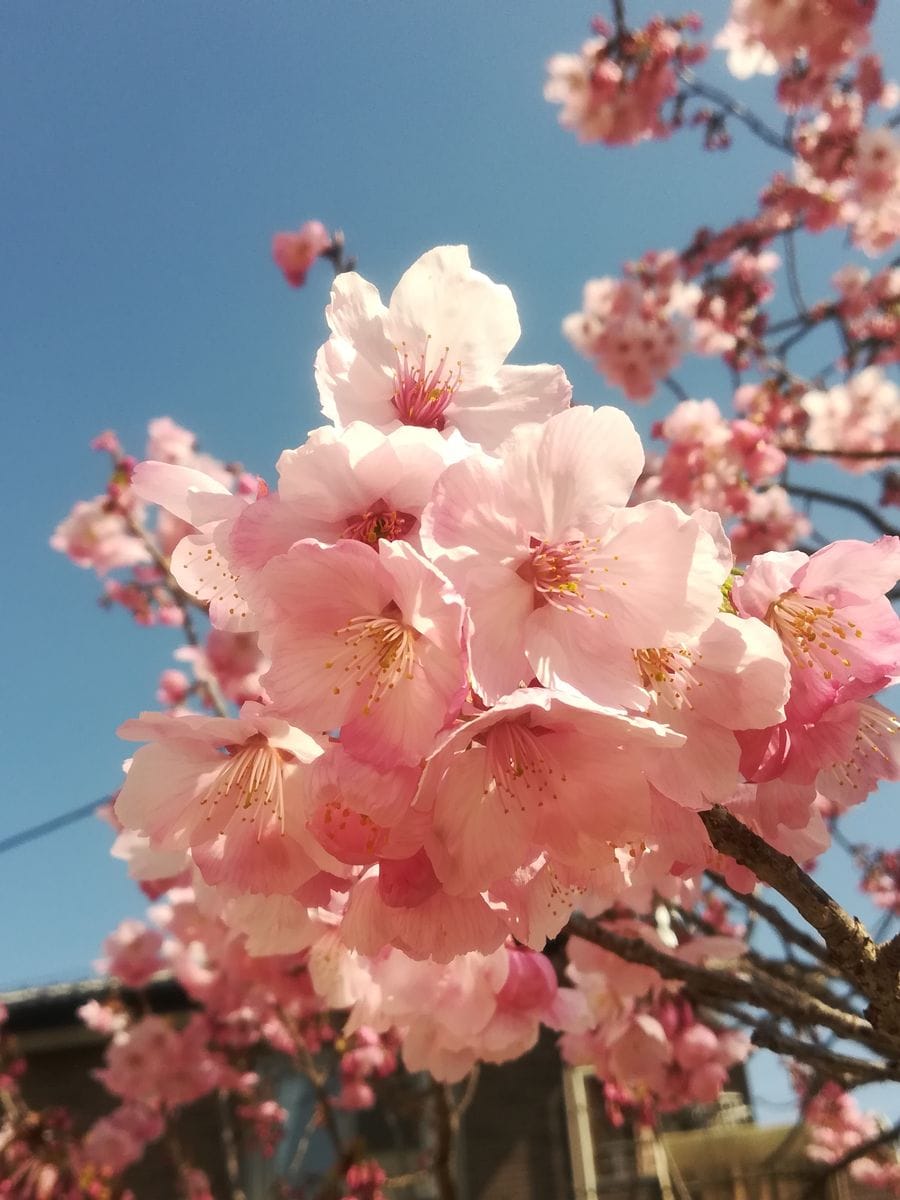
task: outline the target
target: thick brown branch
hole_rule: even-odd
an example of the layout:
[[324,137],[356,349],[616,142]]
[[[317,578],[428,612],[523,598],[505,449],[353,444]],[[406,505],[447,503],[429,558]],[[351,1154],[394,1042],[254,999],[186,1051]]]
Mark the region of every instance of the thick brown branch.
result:
[[789,984],[772,978],[765,982],[758,977],[750,978],[732,971],[689,964],[657,949],[641,938],[626,937],[576,912],[570,918],[566,927],[569,932],[616,954],[624,960],[652,967],[664,978],[680,980],[699,1002],[711,1003],[740,1001],[787,1018],[799,1025],[822,1026],[845,1038],[858,1041],[874,1050],[889,1053],[895,1048],[893,1040],[880,1035],[866,1019],[835,1008]]
[[877,946],[858,918],[851,916],[792,859],[771,846],[720,805],[700,814],[714,847],[753,871],[761,881],[780,893],[823,938],[831,960],[843,974],[870,1002],[868,1014],[873,1027],[883,1035],[878,1045],[866,1038],[867,1044],[897,1056],[900,1052],[900,980],[892,965],[896,956],[893,952]]

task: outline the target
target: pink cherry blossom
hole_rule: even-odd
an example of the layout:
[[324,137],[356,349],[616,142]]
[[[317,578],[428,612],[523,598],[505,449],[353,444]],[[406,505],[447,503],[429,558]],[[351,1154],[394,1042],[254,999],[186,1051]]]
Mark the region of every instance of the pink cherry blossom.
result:
[[504,446],[499,460],[475,454],[446,470],[436,486],[434,499],[423,515],[423,546],[464,596],[470,615],[469,636],[472,676],[478,692],[489,704],[536,676],[545,686],[575,690],[601,704],[641,704],[633,650],[688,639],[709,625],[720,605],[723,571],[714,539],[703,526],[672,505],[656,501],[624,508],[643,462],[639,440],[629,419],[615,409],[577,407],[538,426],[522,427]]
[[65,554],[79,566],[90,568],[102,576],[114,569],[150,562],[150,555],[142,541],[129,530],[127,519],[121,508],[106,496],[98,496],[94,500],[77,502],[68,517],[58,525],[50,540],[51,547]]
[[673,754],[646,751],[645,770],[659,792],[689,808],[702,808],[727,801],[741,781],[739,770],[742,751],[735,730],[764,729],[784,719],[790,679],[789,665],[776,633],[760,621],[723,614],[719,614],[702,636],[694,642],[638,651],[635,657],[648,698],[647,716],[685,735],[685,743]]
[[676,368],[688,344],[688,328],[685,318],[692,314],[699,295],[697,288],[667,279],[661,286],[655,276],[638,270],[622,281],[608,277],[589,280],[584,286],[583,311],[566,317],[563,323],[563,333],[578,351],[593,361],[608,383],[622,388],[629,399],[644,402],[652,397],[659,382]]
[[225,485],[206,473],[191,467],[150,461],[137,464],[132,477],[132,490],[141,498],[158,505],[197,531],[181,538],[171,555],[170,569],[177,583],[190,595],[209,604],[210,619],[217,628],[233,632],[254,630],[254,615],[239,585],[239,575],[232,563],[229,536],[235,522],[253,497],[243,494],[233,495]]
[[[810,448],[819,452],[834,451],[834,460],[847,470],[857,472],[869,471],[879,466],[886,451],[895,450],[900,459],[900,390],[879,367],[871,366],[854,375],[845,383],[824,391],[810,391],[803,397],[802,405],[809,418],[805,442]],[[842,457],[841,450],[852,452],[852,456]],[[866,451],[872,452],[873,458],[865,458]]]
[[105,974],[113,975],[128,987],[141,988],[164,966],[160,953],[163,938],[157,931],[150,929],[141,922],[129,919],[121,922],[115,931],[104,942],[105,957],[95,964],[97,970]]
[[714,47],[727,51],[727,66],[732,75],[742,80],[757,74],[772,75],[778,71],[778,63],[761,41],[754,38],[748,28],[735,20],[729,20],[713,40]]
[[94,1073],[109,1091],[127,1100],[134,1100],[146,1105],[167,1107],[188,1103],[218,1086],[223,1074],[222,1064],[209,1051],[206,1045],[208,1031],[203,1017],[197,1013],[183,1029],[177,1030],[162,1017],[150,1015],[115,1035],[105,1054],[106,1065]]
[[743,29],[743,36],[749,42],[760,43],[783,67],[789,65],[797,54],[804,53],[813,68],[832,73],[868,43],[868,26],[875,12],[875,0],[774,0],[732,0],[731,22]]
[[861,890],[868,896],[872,903],[896,916],[900,916],[900,852],[896,851],[879,850],[874,853],[859,853],[858,857],[864,864],[864,873],[860,885]]
[[165,1126],[161,1116],[137,1101],[130,1101],[121,1105],[110,1114],[97,1120],[88,1131],[84,1140],[84,1151],[89,1160],[100,1165],[107,1171],[117,1173],[141,1158],[147,1145],[162,1135]]
[[463,605],[442,575],[405,542],[379,541],[377,554],[365,543],[345,540],[328,547],[312,540],[299,542],[264,568],[259,587],[266,600],[260,642],[273,663],[262,681],[279,710],[303,725],[326,730],[341,727],[341,741],[352,754],[378,767],[415,764],[429,751],[434,737],[458,712],[466,691],[465,662],[462,644]]
[[346,946],[372,957],[391,945],[413,959],[432,959],[436,962],[445,963],[471,950],[489,954],[503,943],[508,931],[502,915],[494,910],[485,897],[477,895],[451,895],[442,885],[425,850],[421,849],[405,860],[384,860],[353,885],[341,926],[341,937]]
[[307,274],[312,264],[332,245],[332,239],[326,228],[319,220],[306,221],[296,232],[282,232],[275,234],[272,240],[272,256],[276,264],[281,270],[285,279],[291,286],[300,288],[305,283]]
[[271,558],[286,552],[295,542],[312,537],[326,544],[353,539],[375,548],[380,540],[404,540],[420,550],[419,525],[422,510],[430,498],[435,482],[446,466],[464,456],[469,446],[459,435],[444,437],[435,429],[403,425],[387,433],[356,420],[339,433],[329,426],[315,431],[301,448],[285,451],[278,460],[279,489],[245,508],[229,532],[229,545],[245,590],[252,590],[255,576]]
[[857,141],[850,214],[853,220],[853,241],[868,254],[876,257],[889,251],[900,235],[900,141],[890,128],[862,130]]
[[563,105],[559,118],[561,126],[575,131],[582,142],[601,141],[611,144],[633,143],[646,138],[667,136],[673,126],[662,115],[661,108],[677,91],[676,69],[703,58],[704,48],[688,44],[683,30],[698,28],[690,17],[672,21],[655,16],[644,28],[635,31],[619,30],[614,38],[600,20],[593,21],[598,36],[584,43],[579,54],[557,54],[547,63],[548,77],[544,90],[545,100]]
[[408,1070],[427,1070],[437,1079],[453,1083],[469,1072],[478,1061],[501,1062],[520,1056],[535,1044],[541,1023],[554,1028],[585,1028],[587,1014],[570,989],[560,988],[547,962],[531,951],[502,946],[489,954],[466,953],[444,963],[411,960],[395,949],[367,964],[372,984],[355,1006],[347,1026],[352,1029],[367,1021],[367,1014],[376,1008],[378,1027],[393,1025],[399,1030],[403,1057]]
[[323,868],[337,866],[305,831],[304,793],[306,768],[322,751],[317,741],[263,707],[247,702],[237,719],[148,713],[121,726],[120,736],[151,743],[138,750],[116,802],[116,814],[125,826],[147,835],[152,845],[162,850],[191,847],[193,860],[208,883],[229,883],[247,892],[290,893]]
[[339,743],[332,743],[315,763],[309,787],[307,827],[325,849],[341,862],[358,865],[371,865],[381,858],[408,858],[422,847],[428,824],[427,816],[409,811],[420,779],[420,770],[405,766],[382,770],[356,759]]
[[790,708],[799,721],[814,721],[839,699],[870,695],[882,687],[900,671],[900,619],[883,593],[895,586],[900,569],[900,538],[887,536],[872,544],[850,540],[837,541],[809,557],[801,552],[765,554],[754,559],[733,587],[731,596],[739,614],[758,616],[778,632],[791,665],[792,686]]
[[255,632],[232,632],[211,627],[202,646],[183,646],[174,653],[179,661],[189,663],[197,680],[202,683],[215,683],[225,697],[240,705],[248,700],[265,701],[266,697],[261,682],[261,676],[270,665],[260,650]]
[[105,1036],[109,1036],[127,1027],[129,1020],[127,1013],[124,1009],[114,1007],[109,1004],[102,1004],[96,1000],[89,1000],[76,1010],[79,1018],[89,1030]]
[[709,508],[724,515],[743,512],[749,502],[752,486],[771,481],[783,470],[787,457],[773,442],[769,431],[748,420],[726,420],[713,400],[686,400],[675,406],[665,418],[654,426],[654,435],[665,440],[668,444],[658,472],[657,494],[662,498],[675,500],[688,510],[695,508]]
[[775,485],[760,491],[751,491],[746,498],[746,503],[738,520],[728,531],[736,562],[746,562],[755,556],[770,551],[783,551],[791,549],[811,532],[812,524],[808,517],[794,507],[787,492],[781,486]]
[[430,250],[407,270],[384,307],[375,288],[354,272],[342,273],[335,281],[326,315],[332,334],[316,356],[316,376],[324,414],[341,429],[357,419],[386,431],[402,424],[440,430],[456,428],[468,440],[492,449],[521,422],[543,419],[567,407],[572,389],[560,367],[545,365],[530,367],[502,365],[521,334],[515,304],[509,291],[471,268],[467,248],[450,246]]
[[[650,788],[640,757],[660,745],[663,758],[676,754],[681,739],[663,726],[613,710],[604,710],[574,696],[558,695],[542,689],[523,689],[499,701],[491,710],[461,726],[444,740],[426,765],[417,805],[431,811],[433,828],[428,846],[437,876],[451,894],[474,896],[531,864],[543,849],[553,861],[588,870],[602,857],[607,843],[621,844],[650,836]],[[560,926],[568,913],[561,888],[546,895]]]

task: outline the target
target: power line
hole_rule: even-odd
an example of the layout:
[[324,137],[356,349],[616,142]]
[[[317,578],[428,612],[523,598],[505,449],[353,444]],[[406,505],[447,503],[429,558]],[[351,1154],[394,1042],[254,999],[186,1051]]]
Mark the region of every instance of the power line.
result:
[[58,829],[74,823],[94,814],[101,805],[107,802],[109,798],[105,797],[100,800],[96,800],[65,813],[0,840],[0,854],[7,852],[51,833]]

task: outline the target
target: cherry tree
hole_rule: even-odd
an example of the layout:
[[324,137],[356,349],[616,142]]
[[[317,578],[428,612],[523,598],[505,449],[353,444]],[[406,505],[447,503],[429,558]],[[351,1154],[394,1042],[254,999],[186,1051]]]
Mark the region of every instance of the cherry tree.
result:
[[[762,139],[780,167],[747,201],[749,213],[585,283],[582,310],[563,319],[564,333],[608,384],[607,405],[579,404],[561,366],[508,363],[521,332],[513,294],[474,267],[465,246],[436,246],[407,268],[386,301],[319,220],[274,237],[273,258],[291,286],[318,286],[321,258],[334,274],[315,371],[324,424],[279,458],[273,483],[200,452],[195,435],[167,417],[151,421],[141,461],[108,430],[93,442],[110,464],[104,492],[73,507],[51,544],[102,578],[104,605],[183,632],[184,646],[159,678],[158,709],[124,721],[118,733],[136,748],[107,815],[116,832],[113,851],[153,901],[148,924],[126,921],[106,941],[103,967],[123,990],[80,1011],[85,1025],[109,1038],[100,1079],[118,1106],[86,1131],[64,1113],[30,1111],[18,1088],[22,1065],[10,1038],[0,1041],[0,1196],[126,1197],[123,1173],[155,1141],[170,1146],[184,1198],[210,1197],[210,1182],[171,1140],[171,1119],[194,1098],[217,1093],[225,1115],[232,1194],[240,1195],[234,1131],[272,1153],[287,1118],[258,1062],[262,1049],[284,1058],[316,1094],[314,1123],[331,1141],[330,1167],[305,1179],[306,1195],[373,1200],[428,1174],[443,1200],[454,1197],[453,1142],[482,1063],[507,1063],[530,1050],[543,1026],[558,1032],[562,1060],[597,1070],[611,1119],[652,1125],[664,1113],[717,1100],[732,1068],[763,1047],[789,1062],[818,1180],[841,1169],[900,1196],[900,1169],[886,1151],[892,1139],[851,1095],[860,1084],[900,1079],[900,855],[890,846],[848,842],[841,820],[883,781],[900,779],[899,723],[882,694],[900,675],[900,527],[890,514],[900,501],[900,391],[890,375],[900,356],[900,114],[870,39],[875,0],[734,0],[727,26],[707,33],[694,13],[632,25],[623,0],[614,0],[579,51],[550,58],[544,94],[581,142],[620,146],[676,136],[724,153],[735,135]],[[416,1100],[427,1146],[408,1176],[391,1178],[342,1124],[340,1112],[391,1103],[400,1088]],[[884,920],[871,932],[815,879],[815,862],[833,842],[844,847]],[[836,261],[830,294],[812,299],[798,267],[797,242],[837,229],[870,265]],[[734,78],[773,77],[772,115],[759,115],[701,75],[708,53],[724,52]],[[140,992],[165,969],[198,1006],[185,1025],[143,1011]],[[722,363],[716,398],[690,396],[677,373],[693,355]],[[627,411],[666,390],[673,401],[646,451]],[[827,333],[832,356],[814,375],[798,364],[806,338]],[[847,488],[822,487],[815,468],[824,459],[848,474]],[[832,514],[852,515],[861,536],[829,538]],[[879,478],[880,503],[859,497],[853,480]]]

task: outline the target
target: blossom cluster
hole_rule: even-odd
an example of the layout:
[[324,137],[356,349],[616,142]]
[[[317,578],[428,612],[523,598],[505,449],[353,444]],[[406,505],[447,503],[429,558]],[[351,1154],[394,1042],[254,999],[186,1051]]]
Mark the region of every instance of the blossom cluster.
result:
[[[0,1195],[131,1200],[116,1181],[187,1103],[218,1091],[265,1154],[279,1144],[287,1116],[253,1059],[277,1054],[308,1074],[314,1055],[332,1064],[334,1108],[367,1109],[406,1069],[452,1086],[482,1062],[503,1063],[526,1053],[544,1026],[560,1033],[564,1060],[596,1069],[614,1122],[714,1101],[750,1048],[745,1033],[647,964],[647,955],[747,978],[745,931],[698,881],[713,870],[738,894],[755,888],[754,873],[714,848],[701,816],[716,804],[799,863],[825,851],[833,823],[884,779],[900,779],[900,722],[876,697],[900,677],[900,621],[888,601],[900,575],[900,537],[838,541],[809,554],[794,547],[816,537],[807,514],[794,509],[786,462],[825,458],[853,472],[869,471],[900,451],[899,391],[886,372],[900,357],[897,263],[842,267],[828,299],[808,304],[798,283],[795,235],[839,228],[870,259],[886,253],[900,236],[900,148],[895,119],[877,117],[899,97],[867,50],[875,0],[733,0],[730,23],[715,41],[735,75],[778,74],[775,98],[789,119],[782,134],[692,74],[707,52],[693,14],[630,29],[621,3],[577,54],[551,58],[545,94],[580,140],[622,146],[702,126],[706,149],[726,148],[737,120],[793,160],[762,189],[755,215],[587,281],[582,311],[566,318],[563,332],[614,389],[643,404],[666,385],[680,401],[652,427],[663,451],[649,460],[623,411],[575,405],[562,367],[507,363],[521,331],[511,292],[472,268],[464,246],[436,247],[406,271],[387,303],[344,257],[342,237],[315,220],[273,238],[272,257],[290,286],[301,287],[319,257],[337,272],[314,373],[325,424],[279,457],[275,485],[201,451],[193,434],[165,417],[152,422],[141,463],[107,430],[93,444],[111,460],[105,493],[75,506],[51,544],[103,578],[103,604],[124,607],[140,625],[185,625],[190,641],[158,679],[159,707],[120,727],[136,748],[111,812],[116,854],[154,902],[151,927],[127,920],[107,939],[98,968],[130,990],[171,973],[198,1008],[185,1024],[147,1013],[120,996],[82,1008],[84,1024],[109,1040],[98,1076],[117,1104],[81,1137],[63,1114],[16,1112],[0,1131]],[[803,1094],[811,1156],[834,1165],[878,1131],[839,1086]],[[673,374],[689,353],[718,358],[728,368],[735,411],[686,393]],[[900,912],[897,853],[856,848],[862,889],[888,916]],[[349,1200],[380,1200],[390,1182],[381,1164],[341,1152],[330,1191]],[[826,327],[838,333],[842,356],[809,381],[786,366],[789,348]],[[865,1153],[851,1167],[855,1178],[900,1193],[896,1164]],[[189,1200],[212,1200],[205,1173],[184,1162],[179,1183]],[[14,1095],[20,1063],[0,1040],[0,1083]],[[574,910],[595,916],[598,945],[565,929]],[[601,947],[603,931],[647,951],[630,962]],[[795,315],[772,315],[782,271]],[[883,503],[900,503],[900,483],[885,474]],[[199,640],[188,617],[202,612],[211,626]]]
[[614,31],[599,17],[593,21],[594,37],[584,43],[579,54],[557,54],[547,63],[548,77],[544,93],[546,100],[561,104],[560,124],[575,131],[581,141],[601,141],[612,145],[633,143],[649,138],[666,136],[674,126],[673,118],[664,115],[663,106],[675,96],[678,86],[677,71],[702,60],[706,52],[704,45],[690,42],[689,35],[700,28],[699,18],[692,14],[675,19],[654,18],[642,29],[628,30],[620,26]]
[[[854,1098],[831,1079],[813,1090],[807,1080],[801,1080],[801,1090],[809,1092],[802,1110],[809,1141],[807,1152],[812,1159],[826,1165],[834,1164],[846,1155],[851,1155],[866,1143],[877,1138],[880,1127],[873,1116],[862,1111]],[[867,1154],[861,1154],[849,1163],[850,1176],[864,1186],[878,1189],[881,1194],[895,1196],[900,1194],[900,1166],[895,1157],[875,1150]]]
[[639,263],[629,264],[623,280],[607,277],[589,280],[585,285],[582,312],[570,315],[563,321],[563,331],[577,350],[593,361],[608,383],[621,388],[629,399],[644,402],[652,397],[660,381],[670,374],[678,364],[689,343],[689,320],[694,314],[701,295],[698,287],[682,283],[678,257],[672,250],[649,256]]
[[[465,249],[443,246],[412,265],[385,306],[372,286],[354,273],[338,275],[327,314],[332,334],[317,356],[317,379],[327,424],[280,458],[273,491],[236,469],[203,469],[190,436],[179,435],[182,451],[133,465],[117,485],[116,504],[127,512],[155,504],[167,569],[185,601],[208,606],[218,650],[195,657],[205,706],[219,686],[240,706],[236,715],[207,715],[185,706],[193,686],[168,675],[161,687],[168,710],[124,723],[122,736],[140,742],[115,805],[119,853],[152,893],[189,883],[247,955],[310,955],[310,980],[327,1007],[351,1009],[351,1027],[399,1037],[406,1064],[453,1080],[479,1060],[498,1061],[521,1054],[543,1023],[579,1036],[591,1027],[577,989],[558,988],[536,953],[592,895],[636,909],[636,894],[690,881],[712,864],[744,888],[754,879],[713,849],[697,813],[719,802],[783,850],[805,861],[828,844],[822,817],[860,801],[879,779],[900,774],[893,716],[873,698],[900,667],[900,624],[884,595],[900,575],[900,541],[839,542],[817,553],[763,553],[738,572],[718,514],[727,493],[775,474],[781,455],[753,422],[727,424],[708,405],[676,409],[668,436],[689,462],[680,475],[707,482],[679,505],[632,495],[645,466],[639,438],[622,411],[574,406],[561,368],[504,364],[520,330],[510,292],[472,269]],[[154,963],[158,942],[124,929],[107,952],[123,976]],[[224,1023],[205,966],[183,952],[172,964],[204,998],[208,1018]],[[364,1092],[365,1042],[346,1068],[349,1094]],[[656,1080],[663,1105],[674,1066],[687,1071],[670,1046],[666,1069]],[[107,1080],[127,1101],[130,1087],[116,1071],[114,1035]],[[661,1020],[642,994],[627,1021]],[[701,1077],[719,1081],[729,1059],[720,1055]],[[671,1033],[696,1024],[683,1007]],[[455,1003],[420,1003],[429,992]],[[650,1087],[621,1076],[621,1089]]]

